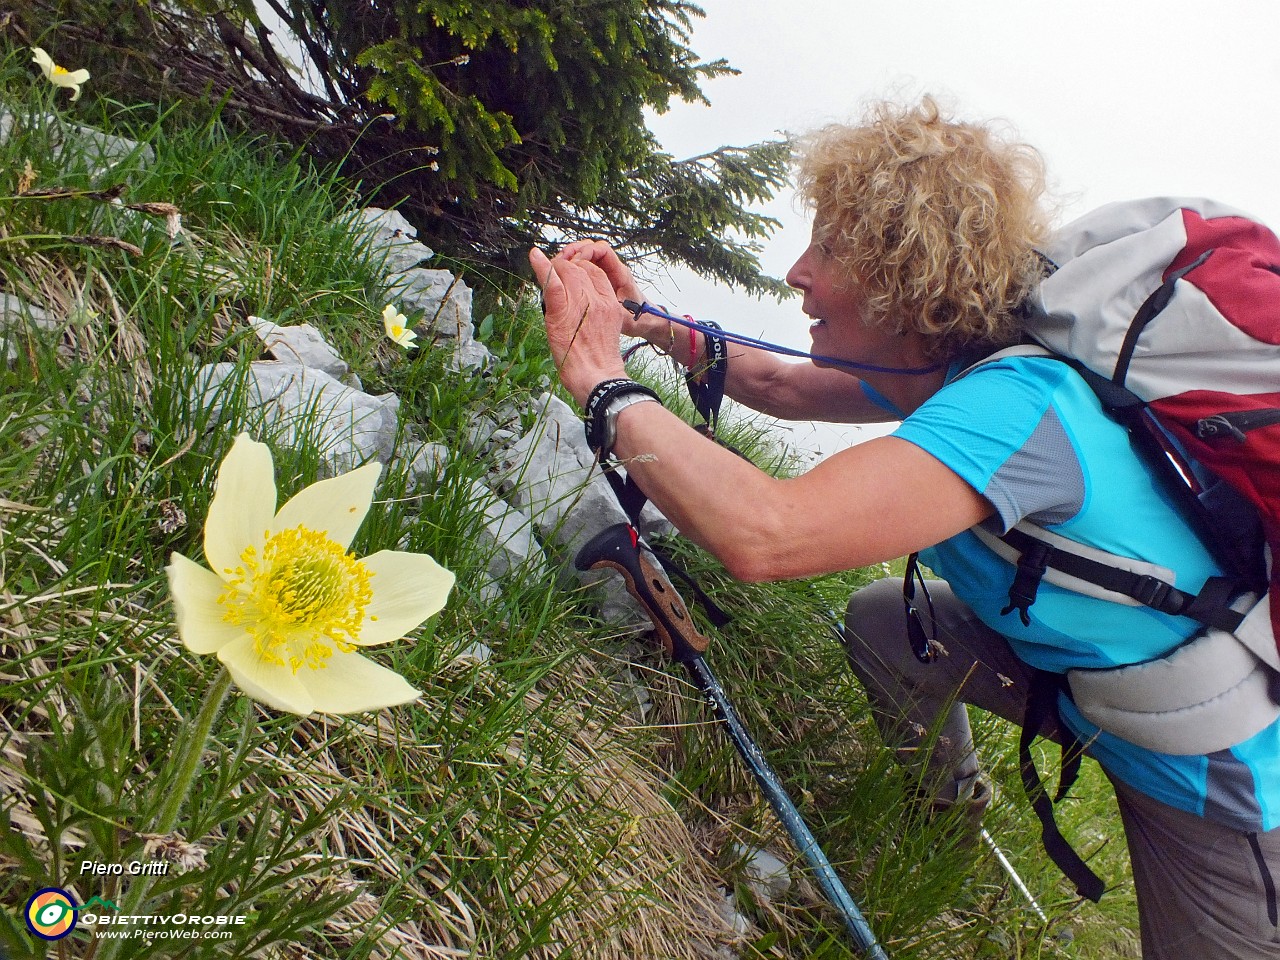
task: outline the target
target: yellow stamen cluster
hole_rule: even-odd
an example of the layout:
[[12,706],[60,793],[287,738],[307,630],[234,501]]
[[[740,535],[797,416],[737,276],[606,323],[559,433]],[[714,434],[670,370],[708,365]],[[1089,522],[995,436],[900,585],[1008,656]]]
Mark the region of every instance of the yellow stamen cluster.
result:
[[363,563],[322,532],[300,526],[266,535],[260,554],[252,544],[243,551],[237,568],[224,570],[228,588],[218,599],[227,622],[243,626],[254,637],[257,654],[270,663],[290,666],[295,673],[303,666],[320,670],[337,649],[347,653],[355,649],[352,641],[358,638],[372,594],[371,573]]

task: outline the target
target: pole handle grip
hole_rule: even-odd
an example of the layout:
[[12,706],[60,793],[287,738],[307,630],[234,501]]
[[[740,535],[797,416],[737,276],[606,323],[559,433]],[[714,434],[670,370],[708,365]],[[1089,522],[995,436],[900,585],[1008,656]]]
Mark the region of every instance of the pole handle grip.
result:
[[622,575],[627,590],[647,612],[653,622],[656,636],[666,653],[679,662],[686,663],[703,654],[710,641],[697,630],[683,600],[664,573],[647,552],[640,547],[638,536],[630,524],[620,522],[600,532],[579,550],[574,562],[577,569],[583,571],[605,567],[614,569]]

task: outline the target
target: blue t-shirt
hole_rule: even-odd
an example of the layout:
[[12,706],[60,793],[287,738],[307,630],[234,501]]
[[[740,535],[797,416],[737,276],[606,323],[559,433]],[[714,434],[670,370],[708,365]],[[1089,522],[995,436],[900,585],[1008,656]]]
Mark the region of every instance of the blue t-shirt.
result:
[[[1025,519],[1077,542],[1172,569],[1178,589],[1196,594],[1208,578],[1222,572],[1132,450],[1126,430],[1105,414],[1091,389],[1067,364],[1043,357],[1011,357],[988,363],[946,386],[911,414],[894,433],[935,456],[993,504],[997,514],[986,523],[999,533]],[[1072,668],[1102,668],[1161,657],[1200,628],[1193,620],[1079,594],[1042,581],[1025,627],[1016,612],[1002,616],[1015,569],[967,530],[921,553],[921,557],[985,623],[1007,637],[1015,653],[1031,666],[1060,673]],[[1238,746],[1207,756],[1177,756],[1146,750],[1098,729],[1064,697],[1060,704],[1062,718],[1103,766],[1126,783],[1165,803],[1245,831],[1267,830],[1280,825],[1280,721]]]

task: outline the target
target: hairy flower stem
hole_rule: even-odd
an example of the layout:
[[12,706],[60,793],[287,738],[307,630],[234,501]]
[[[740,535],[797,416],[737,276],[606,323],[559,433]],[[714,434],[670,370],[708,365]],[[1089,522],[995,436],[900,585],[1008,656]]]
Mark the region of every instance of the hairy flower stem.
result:
[[221,709],[231,685],[231,674],[223,667],[206,693],[204,702],[192,728],[184,749],[177,759],[175,774],[169,782],[170,786],[166,801],[155,821],[152,832],[159,834],[166,834],[172,831],[191,788],[213,725]]
[[[163,835],[173,830],[192,787],[210,734],[231,686],[231,674],[223,667],[206,692],[204,701],[184,743],[175,757],[171,776],[162,776],[157,782],[166,788],[165,802],[148,832]],[[121,915],[136,915],[155,883],[155,876],[140,876],[130,886],[120,908]],[[100,960],[113,960],[117,953],[119,940],[106,940]]]

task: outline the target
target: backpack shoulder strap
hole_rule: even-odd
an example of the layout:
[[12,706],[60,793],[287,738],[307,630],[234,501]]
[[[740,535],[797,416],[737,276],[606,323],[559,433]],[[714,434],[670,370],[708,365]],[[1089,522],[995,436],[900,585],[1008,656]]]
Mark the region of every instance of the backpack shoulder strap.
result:
[[1131,409],[1139,409],[1145,406],[1145,402],[1126,387],[1098,374],[1076,358],[1056,352],[1037,342],[1026,342],[1004,348],[983,358],[961,371],[955,379],[968,375],[986,364],[1011,357],[1043,357],[1057,360],[1068,365],[1078,373],[1093,391],[1108,414],[1121,421],[1126,426],[1130,426],[1124,419],[1124,414]]
[[1049,357],[1070,361],[1037,343],[1028,342],[1017,344],[1003,348],[971,364],[956,375],[953,381],[965,377],[986,364],[1011,357]]
[[1159,442],[1158,429],[1146,414],[1146,403],[1126,387],[1094,372],[1078,359],[1051,351],[1038,343],[1024,343],[999,350],[962,371],[957,380],[988,363],[1010,357],[1047,357],[1071,366],[1095,394],[1107,414],[1127,429],[1135,450],[1206,546],[1233,578],[1211,578],[1197,596],[1173,588],[1173,571],[1089,548],[1024,521],[999,539],[1013,551],[995,546],[996,535],[976,526],[972,532],[1018,569],[1005,614],[1017,609],[1024,624],[1029,622],[1027,609],[1034,601],[1037,586],[1048,570],[1057,571],[1050,583],[1097,597],[1090,587],[1102,588],[1102,598],[1118,602],[1132,601],[1170,614],[1188,616],[1206,625],[1233,632],[1239,623],[1239,615],[1228,607],[1235,595],[1246,589],[1264,589],[1217,528],[1186,479],[1186,470],[1173,459],[1174,453]]
[[1017,573],[1010,588],[1010,604],[1001,612],[1007,614],[1016,610],[1025,625],[1030,623],[1028,608],[1034,603],[1040,582],[1046,580],[1065,589],[1114,602],[1146,606],[1166,614],[1189,617],[1203,624],[1233,633],[1244,618],[1229,606],[1239,589],[1236,580],[1223,577],[1210,578],[1198,594],[1190,594],[1173,586],[1174,573],[1163,567],[1089,547],[1023,521],[1001,536],[979,525],[970,529],[975,536],[999,555],[1017,566]]

